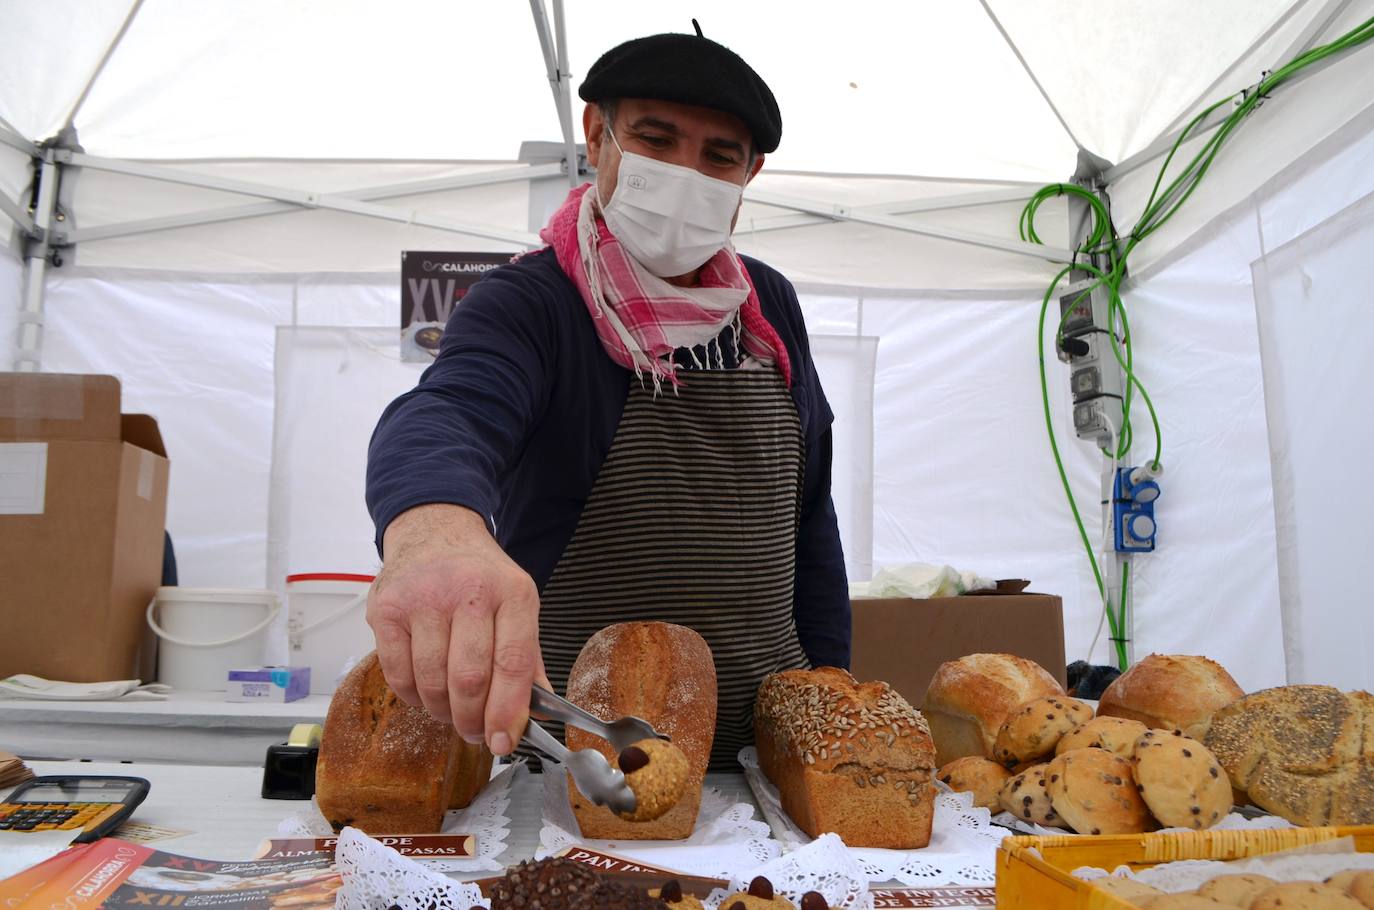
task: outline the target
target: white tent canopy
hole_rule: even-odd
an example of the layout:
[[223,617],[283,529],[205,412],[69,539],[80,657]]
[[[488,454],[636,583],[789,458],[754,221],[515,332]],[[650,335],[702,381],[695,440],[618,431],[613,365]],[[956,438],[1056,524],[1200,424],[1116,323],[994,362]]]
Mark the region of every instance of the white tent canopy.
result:
[[[1097,3],[986,1],[980,4],[700,2],[687,7],[608,0],[493,4],[126,0],[0,1],[0,210],[17,224],[0,259],[0,330],[18,367],[121,375],[127,407],[158,415],[174,461],[170,522],[187,584],[278,585],[285,571],[363,570],[374,557],[359,489],[362,448],[381,404],[416,378],[368,329],[395,324],[398,254],[405,249],[520,250],[568,188],[560,89],[579,125],[578,79],[601,51],[631,36],[701,27],[750,61],[772,85],[784,114],[783,144],[748,191],[735,242],[797,282],[844,436],[836,491],[852,570],[917,559],[1023,577],[1064,596],[1070,653],[1084,655],[1098,620],[1097,594],[1046,448],[1033,344],[1040,297],[1057,268],[1017,236],[1019,210],[1035,188],[1073,176],[1080,148],[1104,160],[1116,222],[1127,230],[1149,196],[1170,136],[1205,106],[1258,81],[1261,72],[1374,16],[1372,0]],[[1369,492],[1310,488],[1301,478],[1359,470],[1328,447],[1290,444],[1296,388],[1355,389],[1355,359],[1330,362],[1299,336],[1325,321],[1291,314],[1312,287],[1352,287],[1369,256],[1320,256],[1324,274],[1300,276],[1304,237],[1323,230],[1325,251],[1361,236],[1374,186],[1374,50],[1359,47],[1282,88],[1241,126],[1185,209],[1134,254],[1128,289],[1140,373],[1160,408],[1166,458],[1159,552],[1136,562],[1137,648],[1211,654],[1249,686],[1312,678],[1368,686],[1369,621],[1329,582],[1356,560],[1355,516],[1372,505]],[[44,154],[61,177],[49,234],[63,263],[24,283],[25,238],[45,223],[32,178]],[[1071,437],[1065,376],[1051,365],[1051,404],[1080,501],[1093,502],[1100,456]],[[1036,227],[1051,248],[1072,246],[1064,206],[1047,204]],[[553,92],[536,25],[542,20],[570,75]],[[1350,434],[1349,418],[1324,426],[1303,412],[1304,439]],[[38,148],[71,125],[80,147]],[[1136,459],[1153,442],[1140,415]],[[320,461],[330,461],[332,484],[316,484]]]

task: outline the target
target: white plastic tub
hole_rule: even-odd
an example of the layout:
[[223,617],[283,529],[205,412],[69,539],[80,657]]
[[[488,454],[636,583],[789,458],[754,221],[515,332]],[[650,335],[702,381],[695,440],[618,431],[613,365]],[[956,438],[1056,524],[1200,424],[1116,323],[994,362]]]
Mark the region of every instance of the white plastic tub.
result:
[[280,611],[279,599],[274,592],[254,589],[161,587],[147,609],[147,622],[160,639],[158,658],[158,680],[180,690],[207,691],[226,691],[228,670],[235,668],[263,665],[267,629]]
[[311,667],[311,694],[332,694],[345,668],[375,648],[374,636],[365,619],[366,599],[374,576],[342,573],[310,573],[287,576],[289,665]]

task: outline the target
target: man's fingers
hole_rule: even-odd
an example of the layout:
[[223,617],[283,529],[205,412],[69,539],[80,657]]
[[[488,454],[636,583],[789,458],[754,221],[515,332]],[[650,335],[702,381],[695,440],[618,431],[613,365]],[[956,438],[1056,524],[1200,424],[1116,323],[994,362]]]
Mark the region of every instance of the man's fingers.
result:
[[497,610],[494,625],[491,680],[486,702],[485,723],[488,744],[492,752],[498,755],[509,754],[523,734],[529,715],[531,688],[536,679],[544,675],[538,640],[538,595],[532,580],[524,576]]
[[451,719],[457,732],[469,743],[482,743],[484,735],[484,706],[488,697],[493,649],[493,623],[489,589],[485,586],[480,586],[464,593],[460,602],[455,605],[449,639],[449,658],[447,677]]
[[419,708],[422,704],[415,686],[411,649],[411,641],[405,618],[397,611],[382,605],[378,592],[375,588],[370,592],[367,610],[367,622],[373,629],[378,657],[386,681],[403,702]]
[[411,656],[416,690],[421,702],[428,712],[437,719],[446,720],[451,714],[446,668],[449,656],[450,617],[440,610],[426,609],[412,611],[410,618]]

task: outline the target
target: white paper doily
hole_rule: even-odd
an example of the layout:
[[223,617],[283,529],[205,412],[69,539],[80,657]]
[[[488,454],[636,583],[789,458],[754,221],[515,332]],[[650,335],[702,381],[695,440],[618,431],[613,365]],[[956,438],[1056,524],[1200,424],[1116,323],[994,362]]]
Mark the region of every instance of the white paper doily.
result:
[[610,840],[582,838],[569,802],[566,774],[561,764],[546,759],[544,763],[540,843],[535,855],[539,859],[575,845],[584,845],[649,864],[699,876],[727,879],[779,856],[782,848],[771,836],[768,823],[754,818],[754,808],[746,803],[731,801],[712,785],[704,787],[696,824],[690,836],[682,840]]
[[[847,847],[848,853],[865,872],[867,882],[899,881],[913,887],[947,885],[988,885],[995,882],[996,851],[1007,831],[992,825],[989,810],[972,806],[973,794],[953,792],[941,787],[936,796],[931,841],[927,847],[913,850]],[[738,754],[746,778],[764,815],[775,834],[789,850],[811,840],[783,810],[778,791],[759,768],[756,749],[747,747]]]
[[[1352,838],[1343,838],[1276,853],[1227,862],[1198,860],[1175,861],[1134,872],[1124,865],[1110,874],[1115,877],[1132,878],[1168,893],[1194,890],[1207,880],[1220,875],[1248,873],[1264,875],[1278,882],[1303,881],[1321,881],[1339,872],[1349,870],[1374,870],[1374,854],[1356,852]],[[1082,867],[1073,871],[1072,875],[1088,881],[1109,876],[1107,870],[1091,867]]]
[[[1271,815],[1247,816],[1233,811],[1208,830],[1253,830],[1291,828],[1293,824],[1282,817]],[[1036,824],[1017,817],[1011,813],[1003,811],[992,817],[994,823],[1013,829],[1022,833],[1042,836],[1053,835],[1078,834],[1069,828],[1053,828]],[[1188,828],[1163,828],[1160,832],[1180,832],[1195,830]]]
[[336,865],[344,882],[336,898],[335,910],[386,910],[397,905],[403,910],[469,910],[473,905],[484,903],[477,885],[456,882],[434,869],[432,864],[423,865],[401,855],[355,828],[347,827],[340,833],[336,849]]
[[[439,872],[472,872],[501,871],[503,866],[494,859],[504,851],[510,832],[510,820],[507,814],[512,789],[520,778],[529,773],[524,761],[497,767],[493,777],[468,807],[446,812],[440,834],[472,834],[476,837],[477,856],[468,858],[423,859],[425,866]],[[308,805],[302,804],[300,811],[278,823],[278,833],[292,837],[328,837],[334,834],[331,827],[320,811],[317,803],[313,798]]]

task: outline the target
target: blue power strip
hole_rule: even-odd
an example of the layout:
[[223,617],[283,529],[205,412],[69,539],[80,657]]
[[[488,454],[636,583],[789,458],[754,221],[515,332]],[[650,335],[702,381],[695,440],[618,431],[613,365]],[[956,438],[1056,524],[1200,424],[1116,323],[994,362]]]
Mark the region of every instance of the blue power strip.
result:
[[1148,480],[1132,485],[1130,477],[1135,468],[1119,467],[1113,484],[1113,518],[1115,551],[1123,553],[1152,552],[1155,548],[1157,528],[1154,513],[1154,505],[1160,493],[1159,484],[1154,480]]

